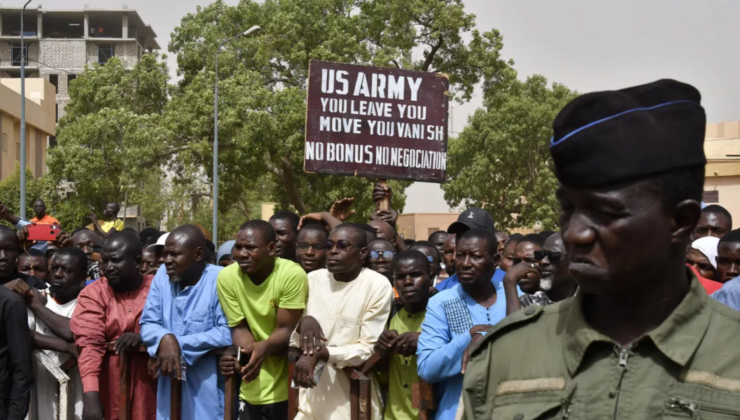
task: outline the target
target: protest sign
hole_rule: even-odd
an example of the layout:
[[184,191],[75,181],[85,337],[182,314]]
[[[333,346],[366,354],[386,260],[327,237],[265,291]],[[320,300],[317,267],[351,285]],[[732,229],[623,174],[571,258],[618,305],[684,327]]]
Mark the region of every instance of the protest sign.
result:
[[311,60],[309,72],[304,171],[313,173],[334,174],[443,183],[445,179],[447,146],[449,82],[445,75],[388,68],[352,65]]

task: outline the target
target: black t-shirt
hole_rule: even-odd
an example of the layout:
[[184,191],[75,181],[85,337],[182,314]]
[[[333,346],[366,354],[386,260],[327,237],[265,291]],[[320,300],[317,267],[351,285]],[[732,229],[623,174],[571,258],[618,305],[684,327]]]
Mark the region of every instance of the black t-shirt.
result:
[[37,277],[29,275],[16,271],[11,275],[10,275],[6,281],[0,280],[0,284],[4,284],[10,281],[17,279],[21,279],[25,281],[30,287],[35,288],[39,290],[45,290],[47,287],[46,283]]

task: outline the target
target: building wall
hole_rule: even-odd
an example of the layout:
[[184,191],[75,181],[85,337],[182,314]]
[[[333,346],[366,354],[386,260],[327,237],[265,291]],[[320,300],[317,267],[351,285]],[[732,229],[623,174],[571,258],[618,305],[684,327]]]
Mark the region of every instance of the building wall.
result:
[[90,66],[98,62],[98,44],[94,42],[86,42],[86,58],[85,63]]
[[129,69],[134,67],[138,63],[139,59],[138,54],[138,46],[136,43],[129,42],[125,43],[119,43],[115,45],[115,56],[119,58],[123,64],[125,68]]
[[[41,67],[49,67],[61,69],[82,69],[87,61],[86,48],[86,44],[85,40],[68,39],[42,39],[40,42],[40,61],[45,64]],[[57,70],[49,69],[52,73]]]
[[[17,165],[19,165],[20,146],[20,122],[12,116],[3,112],[0,108],[0,179],[5,179],[13,174]],[[36,178],[46,174],[46,164],[47,146],[46,137],[50,135],[33,126],[27,124],[26,131],[26,165]]]
[[429,235],[437,230],[445,230],[458,219],[460,213],[412,213],[399,215],[396,228],[399,234],[405,239],[413,239],[417,241],[428,240]]
[[724,207],[729,211],[733,218],[734,224],[733,228],[740,228],[740,174],[734,176],[720,177],[706,177],[704,191],[719,191],[719,203],[715,203]]
[[[26,82],[26,165],[36,178],[46,173],[47,137],[55,134],[56,127],[55,120],[55,100],[54,87],[45,78],[28,78]],[[20,151],[20,79],[0,79],[0,179],[4,179],[11,175],[19,163]]]
[[0,67],[7,67],[12,65],[11,58],[12,57],[11,44],[8,42],[0,41]]

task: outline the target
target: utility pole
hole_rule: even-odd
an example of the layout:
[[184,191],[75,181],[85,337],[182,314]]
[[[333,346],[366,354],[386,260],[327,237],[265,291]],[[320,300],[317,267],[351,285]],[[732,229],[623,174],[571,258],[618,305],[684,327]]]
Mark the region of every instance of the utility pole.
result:
[[24,15],[26,8],[32,0],[28,0],[23,7],[21,14],[21,20],[20,24],[21,34],[21,109],[20,136],[20,178],[20,218],[26,220],[26,128],[25,105],[25,64],[27,57],[24,41]]
[[213,216],[212,235],[214,244],[218,249],[218,244],[217,239],[218,235],[217,231],[218,227],[218,76],[218,55],[224,45],[234,40],[260,30],[260,26],[253,26],[246,31],[238,35],[224,41],[220,43],[217,49],[215,59],[215,68],[214,109],[214,137],[213,160]]

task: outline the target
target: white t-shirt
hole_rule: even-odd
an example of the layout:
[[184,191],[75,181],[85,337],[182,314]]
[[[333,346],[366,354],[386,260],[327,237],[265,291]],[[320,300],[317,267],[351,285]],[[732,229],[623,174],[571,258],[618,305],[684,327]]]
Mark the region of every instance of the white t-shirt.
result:
[[[54,376],[40,363],[34,357],[34,368],[36,379],[36,384],[27,418],[31,420],[38,420],[55,419],[56,408],[59,398],[59,384]],[[69,388],[69,419],[81,420],[83,405],[83,391],[79,369],[75,367],[66,373],[70,377]],[[50,295],[47,300],[46,307],[56,314],[70,319],[78,302],[75,299],[65,304],[58,304]],[[50,350],[43,350],[59,367],[71,357],[67,354]],[[40,318],[35,317],[34,330],[38,333],[49,336],[56,337]]]

